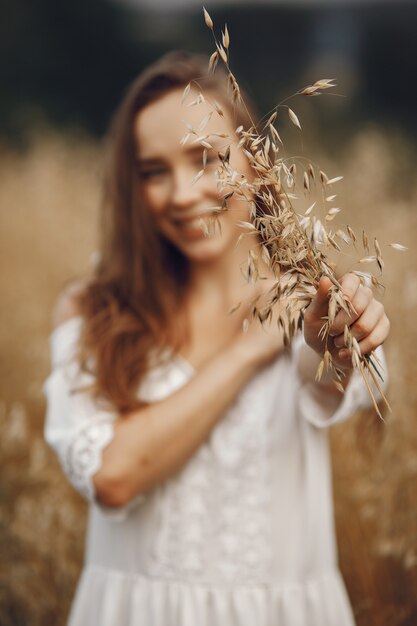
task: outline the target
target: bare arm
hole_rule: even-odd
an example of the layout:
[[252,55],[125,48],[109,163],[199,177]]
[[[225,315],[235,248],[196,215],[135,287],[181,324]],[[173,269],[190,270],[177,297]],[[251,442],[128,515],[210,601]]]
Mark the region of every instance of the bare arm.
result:
[[[201,368],[186,385],[167,398],[119,418],[115,421],[113,438],[103,451],[101,467],[92,478],[97,500],[103,504],[111,507],[123,506],[136,496],[147,491],[178,471],[193,455],[202,444],[233,401],[240,390],[262,365],[274,359],[282,348],[281,333],[267,334],[258,326],[254,325],[245,336],[240,330],[229,344]],[[62,295],[55,309],[54,322],[59,324],[79,312],[77,306],[83,287],[71,285]]]
[[192,456],[205,440],[246,381],[253,375],[257,368],[256,362],[240,350],[238,345],[233,345],[223,351],[206,364],[186,385],[166,399],[134,412],[116,421],[114,438],[104,451],[102,467],[93,478],[98,498],[106,506],[119,506],[125,504],[136,495],[150,489],[180,469]]

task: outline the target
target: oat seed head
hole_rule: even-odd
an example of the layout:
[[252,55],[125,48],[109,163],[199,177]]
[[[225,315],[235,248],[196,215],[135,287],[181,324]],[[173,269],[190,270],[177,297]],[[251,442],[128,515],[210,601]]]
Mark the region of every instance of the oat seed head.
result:
[[[251,182],[230,166],[230,146],[217,152],[218,164],[216,174],[220,191],[227,190],[221,209],[227,209],[227,197],[233,194],[249,204],[251,221],[240,221],[239,226],[243,229],[237,244],[245,237],[257,235],[261,242],[261,259],[272,271],[277,278],[267,306],[261,308],[254,302],[252,308],[251,321],[258,320],[262,324],[270,322],[274,306],[278,306],[277,324],[282,328],[285,346],[289,346],[293,337],[301,328],[304,312],[312,300],[322,276],[328,277],[333,284],[329,292],[328,312],[319,334],[325,348],[316,375],[318,381],[326,369],[331,373],[336,388],[343,392],[344,373],[335,363],[332,354],[336,352],[329,334],[330,327],[341,309],[351,316],[354,309],[344,296],[338,279],[337,264],[330,258],[339,255],[346,256],[352,247],[356,251],[357,236],[351,227],[332,229],[332,223],[340,214],[341,208],[329,205],[336,197],[332,187],[344,179],[342,175],[330,177],[315,164],[302,157],[280,157],[279,152],[283,142],[275,126],[279,109],[286,108],[291,124],[302,132],[300,121],[295,111],[285,103],[295,96],[318,96],[337,85],[334,78],[317,80],[280,103],[257,125],[253,120],[250,128],[238,127],[235,132],[239,140],[237,146],[247,158],[255,174]],[[351,351],[352,365],[361,372],[378,415],[382,418],[375,396],[375,388],[389,407],[380,385],[380,365],[373,353],[362,355],[357,341],[345,325],[344,334],[345,345]],[[208,71],[215,71],[218,62],[222,61],[226,69],[232,105],[238,103],[244,106],[238,82],[231,70],[229,62],[230,35],[226,25],[221,35],[221,40],[217,39],[213,22],[207,11],[203,8],[205,23],[212,32],[216,49],[210,57]],[[381,288],[382,284],[371,271],[362,272],[354,265],[374,264],[381,275],[384,267],[381,249],[378,241],[374,239],[375,254],[369,254],[369,236],[363,230],[361,242],[365,255],[353,262],[351,271],[358,275],[363,284]],[[256,283],[261,277],[258,255],[251,251],[242,272],[247,282]],[[188,127],[187,141],[192,133],[206,150],[211,148],[210,137],[202,136],[203,122],[197,131]],[[193,183],[203,175],[207,161],[207,151],[203,155],[203,168],[196,176]],[[405,252],[406,247],[398,243],[390,243],[390,247]],[[224,114],[216,101],[212,108],[220,115]],[[247,317],[243,323],[243,331],[247,332],[250,321]],[[205,232],[210,235],[210,229],[203,219]],[[230,314],[239,308],[240,303],[231,309]],[[307,208],[301,207],[305,201]]]

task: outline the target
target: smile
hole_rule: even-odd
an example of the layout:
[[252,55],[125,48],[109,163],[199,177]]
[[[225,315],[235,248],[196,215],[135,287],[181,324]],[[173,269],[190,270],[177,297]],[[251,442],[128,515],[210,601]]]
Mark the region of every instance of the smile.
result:
[[211,208],[185,211],[174,211],[170,213],[171,220],[177,223],[190,222],[197,222],[204,217],[210,216],[216,213],[215,212],[211,206]]

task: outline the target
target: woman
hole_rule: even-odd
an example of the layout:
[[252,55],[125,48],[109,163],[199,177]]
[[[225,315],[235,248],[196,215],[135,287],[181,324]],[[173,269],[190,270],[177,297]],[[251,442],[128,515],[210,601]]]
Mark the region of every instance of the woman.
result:
[[[206,61],[191,55],[173,52],[150,67],[132,85],[117,114],[112,128],[101,259],[93,278],[67,287],[57,302],[51,339],[53,370],[45,386],[48,402],[46,438],[56,451],[71,482],[91,501],[86,561],[70,616],[70,626],[244,626],[352,626],[353,618],[337,567],[326,428],[369,402],[366,387],[343,350],[343,329],[347,322],[364,353],[378,348],[387,336],[389,324],[382,306],[352,273],[340,280],[357,313],[352,317],[339,313],[332,328],[334,360],[346,372],[343,396],[326,376],[318,383],[314,376],[324,347],[317,335],[327,311],[329,280],[324,278],[305,314],[304,337],[297,337],[290,351],[284,350],[281,330],[274,324],[265,329],[253,324],[245,335],[241,326],[255,289],[265,293],[274,280],[268,267],[262,268],[266,280],[250,285],[242,278],[240,265],[246,261],[249,248],[257,249],[261,243],[248,238],[236,246],[240,221],[250,219],[247,205],[233,197],[220,217],[221,231],[205,237],[200,225],[220,203],[215,174],[216,160],[209,151],[205,174],[194,184],[190,183],[201,166],[201,146],[180,141],[185,131],[184,120],[197,127],[209,105],[186,107],[180,100],[187,83],[200,80],[206,98],[218,101],[225,114],[211,117],[204,133],[217,133],[216,150],[226,145],[222,133],[234,138],[237,125],[249,126],[248,112],[230,105],[221,73],[204,79]],[[232,138],[230,163],[247,177],[253,176],[248,163]],[[239,301],[244,303],[234,315],[226,314]]]

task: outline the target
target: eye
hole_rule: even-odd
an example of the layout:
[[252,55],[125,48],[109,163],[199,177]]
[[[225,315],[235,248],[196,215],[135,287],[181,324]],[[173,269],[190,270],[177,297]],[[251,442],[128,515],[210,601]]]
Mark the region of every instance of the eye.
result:
[[156,165],[154,166],[138,167],[138,174],[141,179],[145,181],[155,180],[163,176],[167,173],[167,167],[160,165]]
[[[206,166],[210,166],[216,164],[218,160],[217,153],[212,150],[207,150],[206,159]],[[200,170],[202,166],[204,161],[203,158],[203,152],[201,152],[193,159],[195,164],[198,168]]]
[[217,153],[213,152],[214,151],[209,151],[207,154],[206,164],[215,164],[218,162],[218,158]]

